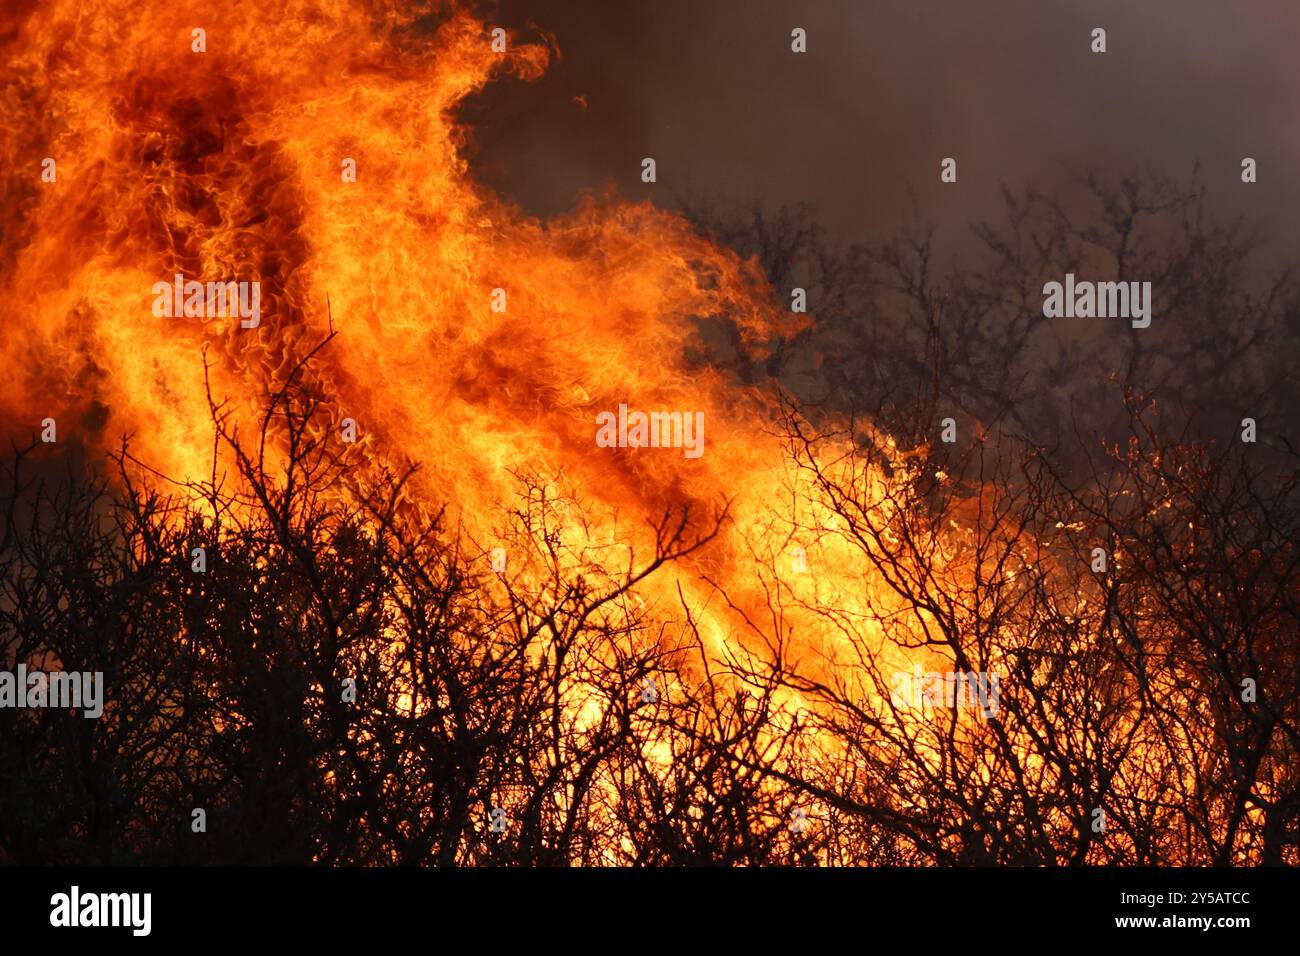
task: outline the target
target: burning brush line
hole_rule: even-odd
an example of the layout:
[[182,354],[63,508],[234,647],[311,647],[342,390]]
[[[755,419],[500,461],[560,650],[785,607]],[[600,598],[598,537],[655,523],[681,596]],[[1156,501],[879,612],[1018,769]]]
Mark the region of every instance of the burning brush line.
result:
[[[58,160],[53,180],[13,176],[0,246],[0,358],[13,373],[0,387],[0,420],[22,429],[45,419],[68,423],[58,433],[103,454],[128,434],[141,481],[164,475],[202,511],[205,485],[247,464],[211,437],[214,414],[227,435],[260,436],[268,472],[287,463],[302,437],[266,408],[292,387],[314,402],[308,437],[339,452],[348,477],[320,493],[345,499],[368,480],[402,471],[402,506],[444,516],[501,594],[579,595],[662,549],[668,514],[705,542],[633,581],[621,634],[690,637],[676,648],[682,679],[726,686],[727,720],[753,720],[744,684],[775,661],[800,668],[767,700],[766,724],[726,766],[770,759],[777,771],[750,793],[759,800],[811,770],[830,782],[805,790],[839,812],[852,801],[834,797],[842,767],[893,788],[885,806],[867,805],[863,818],[906,822],[905,842],[932,858],[984,861],[983,835],[947,830],[924,788],[954,771],[952,740],[969,781],[1015,795],[980,756],[1054,783],[1038,731],[1023,715],[1074,716],[1097,703],[1067,696],[1065,655],[1117,698],[1131,675],[1095,661],[1095,644],[1059,652],[1051,642],[1111,613],[1104,585],[1069,558],[1094,546],[1082,509],[1050,531],[1005,515],[1007,488],[935,472],[923,444],[905,448],[870,422],[806,421],[769,381],[751,387],[709,356],[704,327],[716,324],[755,367],[810,320],[786,309],[757,264],[705,238],[684,218],[607,193],[583,198],[574,212],[541,222],[475,182],[456,108],[495,77],[537,78],[553,56],[546,45],[493,41],[491,27],[458,8],[337,0],[284,0],[273,8],[166,0],[56,0],[0,12],[8,94],[0,105],[0,166],[30,171],[46,153]],[[1086,858],[1096,844],[1075,807],[1036,808],[1024,818],[1048,833],[1055,856]],[[556,509],[554,526],[529,530],[533,552],[500,542],[498,521],[528,495]],[[1143,786],[1155,747],[1190,748],[1195,733],[1176,723],[1125,756],[1124,772]],[[934,693],[891,701],[887,673],[955,675]],[[1071,758],[1138,724],[1131,712],[1114,707],[1108,732],[1069,742]],[[628,696],[662,707],[678,689],[639,675]],[[565,701],[581,730],[599,724],[602,714],[576,693]],[[417,719],[437,704],[400,687],[395,710]],[[638,757],[658,769],[672,764],[672,747],[656,743]],[[614,838],[591,858],[628,857],[630,838]],[[317,681],[312,705],[330,717],[336,694]],[[1035,686],[1061,698],[1022,706],[1016,693]],[[506,808],[491,806],[492,834],[508,832]],[[971,639],[954,662],[944,633]],[[587,653],[616,660],[623,648],[600,646]],[[616,785],[613,771],[594,785],[605,797]],[[801,839],[812,814],[798,807]]]

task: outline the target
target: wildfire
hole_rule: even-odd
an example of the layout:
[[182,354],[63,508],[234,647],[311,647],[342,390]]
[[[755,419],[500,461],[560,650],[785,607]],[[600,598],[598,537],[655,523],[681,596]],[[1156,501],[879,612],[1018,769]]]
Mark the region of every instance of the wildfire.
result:
[[[658,636],[686,675],[698,670],[690,633],[717,662],[769,649],[757,620],[792,636],[805,674],[838,675],[851,696],[879,700],[884,689],[853,666],[863,638],[875,658],[911,670],[878,623],[903,607],[865,564],[778,434],[776,389],[745,385],[709,356],[708,327],[720,328],[752,362],[801,325],[754,263],[708,241],[681,217],[609,193],[581,198],[573,213],[540,222],[474,181],[456,106],[500,73],[528,80],[547,66],[550,50],[511,39],[505,53],[493,51],[490,26],[461,10],[419,11],[397,3],[289,0],[272,12],[263,5],[69,0],[8,13],[4,161],[8,174],[0,353],[15,373],[0,391],[0,420],[28,429],[47,417],[62,423],[61,436],[105,452],[129,435],[134,459],[194,490],[214,472],[209,389],[232,431],[256,436],[269,399],[319,344],[302,382],[320,404],[315,427],[348,455],[356,474],[420,463],[408,490],[416,509],[449,508],[449,522],[503,577],[553,599],[545,570],[498,534],[520,497],[541,493],[553,513],[546,550],[568,578],[620,574],[652,557],[665,514],[687,512],[700,531],[727,505],[722,532],[704,549],[638,582],[628,613],[639,633]],[[852,462],[848,479],[888,522],[887,484],[914,478],[913,464],[883,435],[872,439],[895,460],[891,478]],[[579,727],[600,712],[577,686],[564,691]],[[782,727],[804,708],[799,695],[781,691]],[[827,738],[817,759],[834,760],[842,744]],[[420,706],[399,686],[399,710]],[[52,183],[40,177],[45,157],[55,161]],[[650,760],[669,761],[649,743]]]
[[[0,354],[13,373],[0,392],[2,420],[23,427],[54,417],[64,437],[103,450],[130,434],[134,456],[180,482],[200,481],[213,468],[204,362],[215,394],[243,434],[254,433],[266,401],[305,354],[334,330],[338,336],[306,372],[335,432],[351,418],[366,462],[421,462],[416,489],[432,506],[446,502],[485,549],[492,546],[492,519],[517,493],[520,472],[559,482],[591,511],[585,525],[562,528],[561,537],[575,551],[599,540],[648,549],[647,523],[670,507],[691,504],[699,516],[734,496],[734,525],[707,557],[709,575],[744,593],[754,544],[776,560],[787,544],[770,508],[791,495],[769,397],[688,354],[707,351],[701,325],[720,319],[752,356],[797,326],[754,265],[702,238],[680,217],[611,195],[585,197],[572,214],[539,222],[474,182],[455,107],[495,76],[536,77],[552,55],[546,47],[511,40],[504,54],[493,49],[489,25],[462,11],[413,10],[396,3],[290,0],[272,10],[260,5],[70,0],[10,9],[2,23],[8,61],[2,119],[7,176]],[[694,453],[597,441],[600,414],[627,404],[676,410],[707,427],[707,446]],[[181,307],[184,280],[256,284],[261,321]],[[735,624],[693,573],[646,595],[676,605],[681,587],[712,640],[725,641]],[[155,285],[167,292],[168,308],[157,308]]]
[[[1042,795],[1070,786],[1069,762],[1143,720],[1134,708],[1098,730],[1088,709],[1133,700],[1133,675],[1119,666],[1092,665],[1081,700],[1048,695],[1016,714],[1015,693],[1044,688],[1112,632],[1110,595],[1061,553],[1094,550],[1092,514],[1045,531],[1029,518],[1000,513],[999,488],[973,487],[867,425],[835,422],[802,447],[777,422],[805,423],[780,402],[775,384],[741,373],[802,327],[757,265],[706,239],[683,217],[608,192],[581,197],[572,213],[541,221],[476,182],[458,106],[496,77],[537,78],[555,49],[509,36],[455,4],[368,0],[274,0],[217,4],[187,0],[11,0],[0,12],[0,155],[5,185],[0,211],[0,430],[24,438],[57,424],[58,441],[106,455],[128,436],[133,459],[203,502],[202,485],[235,464],[213,437],[214,402],[228,430],[254,441],[272,397],[294,377],[319,406],[311,427],[350,464],[353,487],[419,463],[404,491],[417,514],[448,510],[444,527],[493,587],[524,585],[546,598],[588,575],[624,578],[654,555],[668,514],[705,535],[724,506],[727,518],[710,544],[636,582],[625,611],[635,630],[680,649],[698,632],[708,663],[764,653],[799,658],[781,686],[773,737],[803,740],[803,691],[845,722],[813,758],[838,768],[843,752],[874,747],[869,728],[889,727],[913,751],[910,767],[885,745],[845,773],[845,787],[880,783],[899,802],[928,812],[926,787],[969,766],[971,779],[1014,795],[998,768],[1035,776]],[[1137,743],[1120,758],[1145,792],[1162,753],[1187,751],[1194,733],[1181,727]],[[378,631],[402,686],[388,689],[403,713],[425,706],[390,630]],[[546,547],[526,549],[505,530],[522,501],[545,504],[549,525],[524,529]],[[928,854],[965,844],[984,837],[935,824],[918,838]],[[1056,763],[1041,757],[1059,742],[1037,734],[1026,718],[1081,728]],[[1068,852],[1078,806],[1033,816]],[[603,717],[566,675],[558,692],[578,724]],[[1130,639],[1140,686],[1159,636]],[[630,690],[648,700],[673,692],[667,677]],[[988,724],[1003,692],[1018,723]],[[1111,570],[1130,567],[1124,540],[1114,541]],[[286,436],[271,429],[271,461],[287,456]],[[988,671],[1004,649],[1017,675]],[[958,726],[995,742],[984,749],[955,733]],[[666,766],[673,753],[645,745]]]

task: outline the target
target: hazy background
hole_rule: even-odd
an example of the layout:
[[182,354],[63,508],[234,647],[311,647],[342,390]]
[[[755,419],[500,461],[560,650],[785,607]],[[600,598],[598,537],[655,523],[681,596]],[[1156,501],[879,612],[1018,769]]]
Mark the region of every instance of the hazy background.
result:
[[[535,40],[541,30],[553,35],[564,57],[538,82],[498,81],[465,109],[478,135],[478,178],[540,215],[569,209],[580,192],[612,180],[624,194],[669,206],[682,191],[770,205],[812,202],[823,225],[845,239],[878,238],[911,218],[911,186],[923,216],[940,226],[941,248],[960,248],[968,220],[998,214],[1001,184],[1055,190],[1072,172],[1093,166],[1115,173],[1151,173],[1189,179],[1199,162],[1214,212],[1252,221],[1279,259],[1296,249],[1300,205],[1300,90],[1293,61],[1300,44],[1300,4],[1287,0],[994,0],[978,3],[929,0],[617,0],[499,0],[499,22]],[[1240,184],[1240,160],[1249,154],[1259,162],[1259,183]],[[958,160],[958,183],[939,183],[939,161],[948,155]],[[808,32],[808,54],[792,54],[789,31],[798,25]],[[657,159],[659,184],[640,183],[640,159]],[[1107,28],[1108,53],[1090,53],[1091,28]]]

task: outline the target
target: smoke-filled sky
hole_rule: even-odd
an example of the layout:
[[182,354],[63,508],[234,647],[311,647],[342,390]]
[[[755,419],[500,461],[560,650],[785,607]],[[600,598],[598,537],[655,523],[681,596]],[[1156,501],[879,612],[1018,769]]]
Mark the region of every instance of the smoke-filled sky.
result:
[[[579,192],[612,180],[624,194],[669,206],[676,191],[777,204],[810,201],[824,224],[845,238],[879,238],[909,219],[913,187],[921,210],[951,240],[971,218],[997,215],[1000,183],[1054,190],[1075,170],[1093,166],[1111,174],[1155,172],[1189,180],[1198,162],[1214,211],[1228,219],[1239,214],[1259,227],[1276,253],[1295,249],[1300,214],[1300,85],[1295,81],[1294,56],[1300,36],[1300,5],[1290,0],[994,0],[978,3],[931,0],[596,0],[500,0],[500,22],[534,39],[538,29],[553,34],[564,57],[538,82],[499,81],[466,109],[479,143],[478,176],[533,212],[547,214],[570,208]],[[939,162],[948,155],[958,159],[958,184],[940,184]],[[645,155],[657,159],[659,183],[641,185],[639,163]],[[1240,184],[1240,162],[1247,155],[1259,162],[1259,183]],[[800,57],[790,51],[790,30],[807,29],[809,51]],[[1097,25],[1108,31],[1108,53],[1092,54],[1090,32]]]

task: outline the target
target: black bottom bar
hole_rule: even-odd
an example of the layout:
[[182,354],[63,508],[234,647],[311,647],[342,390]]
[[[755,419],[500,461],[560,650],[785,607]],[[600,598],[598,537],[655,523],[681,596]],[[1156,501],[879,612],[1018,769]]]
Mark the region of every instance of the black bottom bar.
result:
[[[409,943],[438,948],[479,940],[495,949],[501,944],[691,946],[713,940],[734,945],[748,940],[768,950],[779,939],[800,943],[805,952],[834,945],[847,932],[867,947],[901,937],[942,945],[999,942],[1013,951],[1050,939],[1184,941],[1191,935],[1231,944],[1258,932],[1274,934],[1295,924],[1296,871],[1284,869],[972,870],[719,870],[99,869],[0,869],[6,941],[42,936],[117,939],[133,943],[144,923],[144,898],[105,894],[148,894],[148,938],[167,942],[244,943],[266,939],[297,943]],[[70,926],[74,922],[117,922],[117,926]]]

